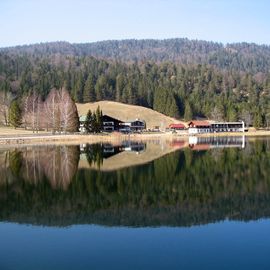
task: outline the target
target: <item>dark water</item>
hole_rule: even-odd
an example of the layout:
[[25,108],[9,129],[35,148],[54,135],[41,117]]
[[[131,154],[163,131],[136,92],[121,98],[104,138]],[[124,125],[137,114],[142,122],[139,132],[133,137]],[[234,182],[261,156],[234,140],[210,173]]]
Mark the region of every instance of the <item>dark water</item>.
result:
[[196,139],[191,138],[188,142],[182,141],[164,142],[152,141],[147,143],[141,142],[132,143],[126,142],[116,145],[42,146],[4,149],[0,150],[0,269],[247,269],[270,269],[270,142],[269,138],[248,140],[242,138]]

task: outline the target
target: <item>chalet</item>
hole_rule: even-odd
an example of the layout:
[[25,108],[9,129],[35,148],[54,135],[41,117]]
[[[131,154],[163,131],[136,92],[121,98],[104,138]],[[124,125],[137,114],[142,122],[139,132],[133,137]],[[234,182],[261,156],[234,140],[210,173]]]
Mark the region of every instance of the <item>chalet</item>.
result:
[[[117,131],[119,130],[120,126],[121,122],[122,124],[123,122],[119,120],[107,115],[103,115],[102,118],[102,131],[108,132]],[[79,117],[80,126],[79,127],[79,131],[82,132],[86,132],[86,115],[83,115]]]
[[126,132],[134,132],[138,131],[140,132],[146,128],[146,124],[144,120],[136,119],[137,120],[133,120],[125,122],[120,123],[120,126],[119,131]]
[[118,131],[120,128],[122,123],[123,123],[122,121],[107,115],[103,115],[102,119],[103,123],[103,131],[107,132]]
[[193,134],[208,133],[210,132],[211,124],[207,121],[201,121],[195,120],[188,123],[189,130],[189,134]]

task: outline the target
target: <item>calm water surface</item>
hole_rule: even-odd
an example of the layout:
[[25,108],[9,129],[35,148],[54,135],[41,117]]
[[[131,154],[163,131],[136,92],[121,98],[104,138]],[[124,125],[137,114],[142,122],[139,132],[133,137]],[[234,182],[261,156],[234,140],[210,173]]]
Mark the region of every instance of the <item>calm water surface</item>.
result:
[[31,146],[19,148],[9,148],[0,150],[0,269],[151,269],[270,269],[270,138],[247,139],[233,138],[176,140],[174,141],[126,142],[115,144],[77,145],[73,146]]

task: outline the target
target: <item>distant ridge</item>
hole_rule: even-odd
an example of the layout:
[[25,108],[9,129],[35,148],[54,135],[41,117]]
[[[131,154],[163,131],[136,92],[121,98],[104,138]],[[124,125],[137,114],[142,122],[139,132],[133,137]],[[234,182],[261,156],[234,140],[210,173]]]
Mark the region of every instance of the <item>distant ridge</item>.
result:
[[63,41],[34,44],[3,48],[0,49],[0,52],[16,54],[47,55],[57,54],[82,57],[87,56],[92,56],[98,58],[114,60],[125,62],[149,61],[160,62],[173,62],[181,64],[208,64],[223,69],[231,69],[241,71],[254,73],[261,72],[269,72],[270,68],[270,45],[258,45],[254,43],[248,43],[244,42],[240,43],[224,44],[216,42],[197,40],[190,40],[186,38],[173,38],[164,40],[152,39],[145,39],[139,40],[135,39],[119,40],[111,40],[88,43],[71,43]]

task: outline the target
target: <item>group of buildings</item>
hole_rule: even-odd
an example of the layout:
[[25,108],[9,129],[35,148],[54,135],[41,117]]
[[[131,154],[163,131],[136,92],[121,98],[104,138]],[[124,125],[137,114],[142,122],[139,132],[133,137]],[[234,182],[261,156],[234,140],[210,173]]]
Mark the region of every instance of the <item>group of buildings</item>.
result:
[[[171,124],[167,129],[168,132],[172,132],[182,134],[188,134],[192,135],[204,133],[234,132],[245,132],[245,126],[243,121],[237,122],[212,122],[204,120],[203,121],[195,120],[191,121],[186,125],[182,123]],[[146,124],[144,120],[137,119],[128,121],[122,121],[118,119],[112,117],[108,115],[103,115],[102,120],[102,131],[107,132],[112,132],[116,131],[124,133],[128,133],[141,132],[146,129]],[[86,129],[86,116],[80,116],[80,131],[85,133]],[[160,129],[155,128],[156,131]]]
[[[137,119],[128,121],[125,122],[107,115],[103,115],[102,118],[102,131],[107,132],[112,132],[117,131],[125,133],[139,132],[143,131],[146,127],[146,124],[144,120]],[[86,129],[86,116],[80,116],[80,131],[85,133]]]
[[187,133],[191,135],[199,134],[204,133],[209,133],[230,132],[244,132],[246,131],[244,122],[243,121],[239,122],[214,122],[204,121],[206,120],[201,121],[193,120],[195,121],[190,121],[186,127],[184,124],[178,123],[180,124],[172,124],[169,126],[169,130],[179,133]]

